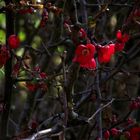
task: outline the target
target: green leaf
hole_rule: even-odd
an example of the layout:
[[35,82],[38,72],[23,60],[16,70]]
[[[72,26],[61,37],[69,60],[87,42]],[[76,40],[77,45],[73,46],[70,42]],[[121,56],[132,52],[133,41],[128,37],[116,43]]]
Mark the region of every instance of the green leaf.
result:
[[38,19],[37,18],[34,26],[35,28],[39,28],[38,27],[40,24],[40,20]]
[[62,45],[57,47],[57,51],[60,53],[63,53],[65,49],[66,48]]
[[25,32],[21,31],[18,33],[18,35],[20,39],[20,41],[24,41],[26,39],[26,35]]
[[5,29],[6,27],[6,21],[5,14],[2,14],[1,12],[0,17],[0,26]]
[[4,31],[2,30],[0,30],[0,45],[1,43],[4,44],[6,43],[6,35]]

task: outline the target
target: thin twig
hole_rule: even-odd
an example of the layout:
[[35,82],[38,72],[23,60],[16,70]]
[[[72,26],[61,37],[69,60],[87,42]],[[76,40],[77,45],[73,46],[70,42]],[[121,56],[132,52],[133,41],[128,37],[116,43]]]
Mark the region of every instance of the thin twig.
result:
[[114,97],[111,101],[104,105],[99,108],[88,120],[88,123],[91,124],[92,124],[93,119],[94,119],[99,112],[103,110],[108,106],[111,104],[113,104],[111,103],[115,100]]

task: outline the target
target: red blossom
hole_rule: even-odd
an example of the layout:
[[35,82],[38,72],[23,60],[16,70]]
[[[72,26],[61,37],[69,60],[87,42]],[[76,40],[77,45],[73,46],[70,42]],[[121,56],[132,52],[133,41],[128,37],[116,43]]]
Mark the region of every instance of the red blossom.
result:
[[118,136],[119,134],[119,130],[115,128],[112,128],[111,131],[112,136]]
[[129,35],[125,33],[123,35],[122,33],[119,29],[116,34],[117,41],[121,43],[126,43],[129,39]]
[[20,39],[17,37],[19,36],[17,36],[13,34],[14,35],[10,35],[10,37],[8,39],[8,44],[11,49],[15,49],[19,47],[20,45]]
[[125,33],[123,35],[122,33],[119,29],[116,34],[117,42],[116,40],[115,47],[115,51],[122,51],[124,48],[125,44],[129,39],[129,35]]
[[135,9],[134,13],[134,17],[140,17],[140,9]]
[[127,121],[127,125],[131,125],[134,124],[134,120],[132,118],[128,118]]
[[45,72],[42,72],[38,75],[43,79],[45,79],[47,76]]
[[41,70],[39,66],[35,66],[33,70],[36,72],[40,72]]
[[108,140],[110,136],[110,132],[108,130],[104,132],[104,136],[105,140]]
[[102,45],[98,46],[98,53],[97,51],[98,55],[98,59],[99,63],[106,63],[110,62],[111,56],[114,54],[115,50],[114,51],[115,44],[108,44],[110,45],[100,46]]
[[7,46],[2,45],[4,46],[1,46],[0,51],[0,68],[4,65],[5,65],[7,61],[10,57],[10,55],[9,50],[5,47]]
[[80,66],[84,68],[91,69],[95,69],[96,67],[96,63],[94,58],[93,58],[85,64],[81,65]]
[[115,51],[117,52],[118,51],[122,51],[124,49],[125,43],[121,43],[117,42],[115,44]]
[[29,82],[27,82],[26,84],[26,88],[27,87],[29,91],[33,92],[37,90],[38,86],[37,84]]
[[116,34],[116,36],[117,40],[121,40],[122,38],[122,33],[119,29]]
[[129,130],[130,134],[130,140],[140,140],[140,127],[134,127]]
[[82,39],[86,38],[87,36],[86,31],[82,28],[81,28],[78,33],[79,37]]
[[96,63],[93,57],[93,56],[95,52],[95,46],[93,44],[89,44],[85,45],[82,44],[80,45],[76,48],[75,54],[75,58],[74,56],[73,62],[77,62],[81,64],[79,65],[84,68],[95,69],[96,65]]
[[139,105],[137,101],[132,101],[130,105],[130,109],[133,110],[140,108],[139,107]]

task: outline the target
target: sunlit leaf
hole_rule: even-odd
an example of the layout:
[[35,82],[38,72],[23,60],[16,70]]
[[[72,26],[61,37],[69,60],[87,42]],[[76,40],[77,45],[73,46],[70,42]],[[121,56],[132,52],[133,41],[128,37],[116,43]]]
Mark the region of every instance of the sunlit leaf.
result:
[[5,44],[6,42],[6,35],[4,31],[2,30],[0,30],[0,43]]
[[5,14],[0,14],[0,26],[3,28],[7,27],[6,26]]
[[18,33],[18,35],[20,39],[20,41],[24,41],[26,39],[26,35],[25,32],[21,31]]
[[63,53],[65,49],[66,48],[62,45],[57,47],[57,51],[60,53]]

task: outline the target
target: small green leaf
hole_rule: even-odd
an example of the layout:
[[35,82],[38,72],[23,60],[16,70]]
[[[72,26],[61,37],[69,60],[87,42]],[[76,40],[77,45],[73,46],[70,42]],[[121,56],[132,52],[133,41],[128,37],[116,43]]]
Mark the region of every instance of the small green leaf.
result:
[[4,31],[2,30],[0,30],[0,43],[5,44],[6,42],[6,35]]
[[65,49],[66,48],[62,45],[57,47],[57,51],[60,53],[63,53]]
[[21,31],[18,33],[18,35],[20,39],[20,41],[24,41],[26,39],[26,35],[25,32]]

